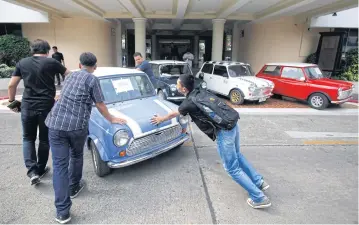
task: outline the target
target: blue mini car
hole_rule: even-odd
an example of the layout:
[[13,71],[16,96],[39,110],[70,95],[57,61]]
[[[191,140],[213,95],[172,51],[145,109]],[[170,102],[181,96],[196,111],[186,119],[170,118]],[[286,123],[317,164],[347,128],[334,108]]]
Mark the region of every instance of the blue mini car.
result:
[[187,132],[188,118],[180,116],[169,121],[156,125],[151,124],[150,119],[156,114],[165,115],[173,110],[177,110],[178,106],[170,102],[158,98],[154,88],[147,75],[141,71],[117,67],[99,67],[94,73],[99,79],[105,102],[111,114],[128,120],[126,125],[112,124],[102,116],[95,106],[93,107],[89,123],[89,133],[87,143],[88,147],[91,151],[95,173],[99,176],[102,177],[110,173],[113,168],[119,168],[124,167],[149,159],[174,148],[181,145],[190,138]]

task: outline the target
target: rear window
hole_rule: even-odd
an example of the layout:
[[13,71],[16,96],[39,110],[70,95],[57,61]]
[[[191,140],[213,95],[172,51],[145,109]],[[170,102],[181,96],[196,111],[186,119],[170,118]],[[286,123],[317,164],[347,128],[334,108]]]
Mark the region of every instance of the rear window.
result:
[[280,76],[280,74],[281,66],[272,65],[268,65],[263,71],[264,74],[272,75],[273,76]]
[[213,64],[205,64],[202,69],[201,72],[206,73],[212,74],[213,68]]

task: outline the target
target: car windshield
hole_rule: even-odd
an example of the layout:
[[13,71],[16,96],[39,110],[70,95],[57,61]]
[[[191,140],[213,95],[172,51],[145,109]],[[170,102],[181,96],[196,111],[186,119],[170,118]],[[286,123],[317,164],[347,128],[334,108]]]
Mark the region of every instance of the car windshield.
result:
[[232,66],[228,66],[228,68],[229,76],[233,77],[250,76],[254,76],[254,74],[250,66],[248,65],[230,65]]
[[309,79],[320,79],[324,77],[322,72],[319,67],[309,67],[305,68],[305,70],[307,74],[309,77]]
[[189,64],[163,64],[165,65],[161,65],[160,68],[161,75],[166,76],[179,76],[182,74],[191,74],[192,76],[192,73],[188,65]]
[[100,85],[105,99],[105,103],[112,103],[131,100],[141,98],[153,96],[155,95],[154,89],[150,81],[147,76],[141,75],[121,75],[108,78],[100,79]]

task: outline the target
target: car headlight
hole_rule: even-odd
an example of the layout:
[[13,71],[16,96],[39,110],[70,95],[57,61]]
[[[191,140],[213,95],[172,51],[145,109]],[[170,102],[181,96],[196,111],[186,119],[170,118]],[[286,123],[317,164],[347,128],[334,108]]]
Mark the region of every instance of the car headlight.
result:
[[272,82],[270,82],[270,87],[273,88],[274,88],[274,83]]
[[338,96],[340,96],[342,92],[342,88],[339,88],[338,91]]
[[181,115],[180,114],[179,119],[180,124],[187,124],[189,121],[188,116],[185,116]]
[[127,131],[125,130],[119,130],[115,133],[114,138],[114,143],[117,147],[121,147],[127,144],[129,140],[129,135]]
[[170,86],[170,90],[173,92],[174,92],[178,89],[177,88],[175,84],[171,84]]
[[252,84],[251,84],[248,89],[251,93],[252,92],[256,89],[256,85]]
[[207,87],[207,86],[206,82],[202,82],[201,84],[201,88],[206,89]]

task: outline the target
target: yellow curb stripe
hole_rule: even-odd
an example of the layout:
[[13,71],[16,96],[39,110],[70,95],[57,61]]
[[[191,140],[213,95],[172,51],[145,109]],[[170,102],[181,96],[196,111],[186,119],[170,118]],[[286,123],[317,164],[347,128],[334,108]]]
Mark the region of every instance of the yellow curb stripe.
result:
[[359,140],[353,141],[334,140],[312,140],[308,141],[304,141],[303,143],[307,145],[359,145]]

